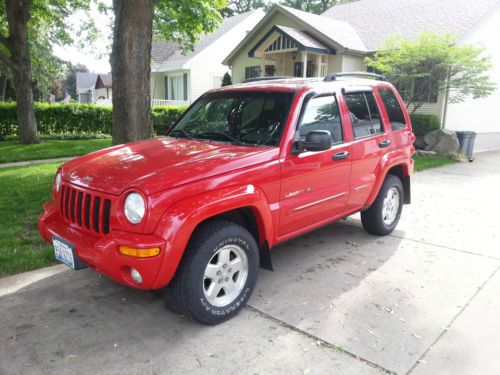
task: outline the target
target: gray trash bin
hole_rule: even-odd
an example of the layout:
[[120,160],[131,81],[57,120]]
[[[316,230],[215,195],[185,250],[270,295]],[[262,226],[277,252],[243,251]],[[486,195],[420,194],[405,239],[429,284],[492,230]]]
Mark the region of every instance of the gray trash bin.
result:
[[472,131],[457,131],[456,133],[459,141],[460,147],[460,152],[461,152],[466,155],[471,163],[474,159],[473,152],[475,139],[476,137],[476,133]]

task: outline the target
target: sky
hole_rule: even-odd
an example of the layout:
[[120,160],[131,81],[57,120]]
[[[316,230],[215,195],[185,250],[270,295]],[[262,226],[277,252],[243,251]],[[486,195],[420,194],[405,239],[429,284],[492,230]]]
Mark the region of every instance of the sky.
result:
[[[112,34],[112,30],[110,26],[110,16],[105,14],[101,14],[95,5],[91,9],[90,14],[100,32],[98,39],[93,44],[87,43],[82,49],[78,46],[54,46],[54,54],[58,57],[73,64],[79,63],[85,65],[91,72],[98,73],[109,73],[111,70],[109,62],[109,58],[110,46]],[[69,23],[73,25],[73,29],[78,30],[81,26],[86,16],[83,12],[77,12],[69,17]],[[102,1],[110,6],[111,0]]]

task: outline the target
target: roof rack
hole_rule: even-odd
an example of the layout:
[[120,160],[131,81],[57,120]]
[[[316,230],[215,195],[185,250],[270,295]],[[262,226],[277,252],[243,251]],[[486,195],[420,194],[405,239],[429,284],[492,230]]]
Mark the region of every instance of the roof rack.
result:
[[324,81],[334,81],[341,77],[348,77],[373,78],[377,80],[383,81],[387,81],[386,77],[385,76],[373,73],[363,72],[342,72],[340,73],[332,73],[325,76]]
[[243,81],[243,83],[253,82],[260,81],[276,80],[289,79],[296,78],[298,77],[284,76],[270,76],[266,77],[255,77],[249,78]]

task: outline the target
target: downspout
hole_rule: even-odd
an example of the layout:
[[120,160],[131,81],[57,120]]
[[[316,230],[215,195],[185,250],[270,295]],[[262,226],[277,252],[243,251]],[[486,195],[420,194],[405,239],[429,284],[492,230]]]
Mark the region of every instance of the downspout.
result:
[[445,129],[446,125],[446,123],[445,125],[447,113],[449,94],[449,85],[448,87],[449,81],[449,69],[448,71],[447,80],[447,84],[445,92],[444,104],[441,119],[441,128],[444,129]]

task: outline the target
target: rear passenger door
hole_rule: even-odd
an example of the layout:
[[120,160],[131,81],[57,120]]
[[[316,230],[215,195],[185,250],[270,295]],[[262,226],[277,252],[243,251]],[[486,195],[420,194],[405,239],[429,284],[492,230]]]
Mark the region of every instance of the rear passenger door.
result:
[[347,209],[353,209],[361,207],[365,204],[375,184],[377,168],[382,157],[387,151],[390,145],[390,138],[383,126],[379,108],[373,92],[374,91],[364,91],[344,92],[344,99],[349,111],[350,124],[352,128],[353,137],[351,159],[352,163],[351,170],[351,183],[350,196],[347,205]]

